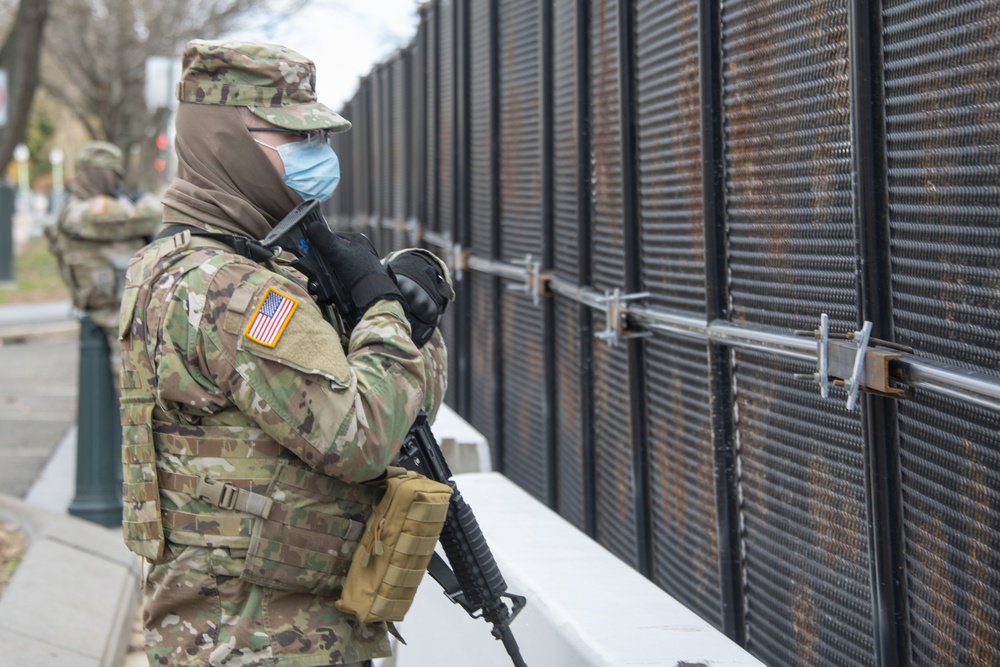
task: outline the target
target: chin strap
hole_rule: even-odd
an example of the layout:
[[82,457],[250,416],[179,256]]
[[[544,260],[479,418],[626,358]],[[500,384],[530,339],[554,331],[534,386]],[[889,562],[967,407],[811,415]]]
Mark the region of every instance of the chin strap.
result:
[[269,248],[257,241],[241,235],[209,232],[203,229],[194,226],[182,224],[175,224],[165,228],[157,234],[156,239],[166,238],[187,231],[193,236],[208,238],[222,243],[228,246],[236,253],[258,263],[262,263],[271,260],[279,254],[278,250]]

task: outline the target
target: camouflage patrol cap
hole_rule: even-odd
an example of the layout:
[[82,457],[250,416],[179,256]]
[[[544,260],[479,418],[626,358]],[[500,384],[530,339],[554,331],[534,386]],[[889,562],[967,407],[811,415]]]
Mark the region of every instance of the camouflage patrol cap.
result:
[[316,72],[314,63],[295,51],[279,45],[236,41],[191,40],[185,47],[182,64],[183,70],[177,91],[178,101],[198,104],[244,106],[257,116],[279,127],[296,130],[328,129],[335,132],[349,130],[352,124],[331,109],[318,101],[315,91]]
[[123,154],[120,148],[111,143],[98,141],[85,144],[77,155],[76,163],[78,167],[96,167],[109,169],[120,175],[123,174]]

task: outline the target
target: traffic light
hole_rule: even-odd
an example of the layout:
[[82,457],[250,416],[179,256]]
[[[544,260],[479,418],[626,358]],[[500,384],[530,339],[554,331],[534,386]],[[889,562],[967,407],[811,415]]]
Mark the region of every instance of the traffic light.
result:
[[156,138],[155,143],[159,152],[154,162],[154,169],[158,172],[162,173],[166,170],[168,162],[167,161],[168,154],[167,150],[169,146],[169,138],[164,134],[159,134]]

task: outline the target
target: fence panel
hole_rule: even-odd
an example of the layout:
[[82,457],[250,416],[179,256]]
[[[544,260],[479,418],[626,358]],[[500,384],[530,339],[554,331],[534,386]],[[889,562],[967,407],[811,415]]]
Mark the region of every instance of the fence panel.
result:
[[[500,54],[499,73],[501,118],[500,151],[502,166],[500,213],[503,232],[500,239],[500,256],[508,261],[522,260],[528,255],[541,258],[543,229],[541,175],[543,140],[541,71],[539,66],[543,45],[541,3],[537,0],[500,0],[499,44]],[[501,343],[503,347],[503,380],[504,465],[508,476],[542,501],[547,499],[549,470],[544,446],[547,414],[542,343],[542,311],[522,294],[508,290],[503,295],[503,319],[501,329]]]
[[374,105],[372,117],[374,128],[372,145],[376,161],[374,167],[375,178],[373,184],[374,215],[369,220],[368,234],[379,251],[383,254],[391,247],[391,239],[388,234],[393,212],[395,188],[392,167],[396,138],[392,120],[395,103],[393,96],[393,67],[391,61],[381,65],[372,75],[373,80],[372,84]]
[[[724,102],[727,127],[728,185],[727,216],[733,321],[787,329],[814,329],[822,311],[829,313],[833,328],[854,330],[858,313],[852,199],[847,12],[845,0],[803,0],[784,2],[770,1],[726,1],[723,6]],[[871,664],[873,657],[870,580],[861,425],[857,413],[849,413],[837,402],[818,399],[816,385],[795,381],[792,375],[813,370],[795,362],[777,363],[767,355],[739,350],[734,363],[743,508],[749,648],[771,665],[826,664]]]
[[441,31],[441,9],[438,2],[433,2],[422,10],[423,39],[425,76],[423,81],[424,99],[424,149],[420,168],[423,174],[424,208],[422,212],[421,224],[428,230],[439,230],[440,173],[439,162],[442,157],[440,144],[441,138],[439,131],[440,107],[440,89],[438,81],[442,75],[440,62],[439,43]]
[[[590,3],[590,72],[592,85],[590,117],[600,122],[593,122],[591,156],[593,286],[600,291],[624,289],[626,284],[625,255],[625,223],[623,219],[623,151],[620,64],[620,10],[617,2],[598,0]],[[594,346],[594,435],[596,514],[596,539],[627,563],[637,567],[640,560],[635,502],[634,459],[636,442],[633,436],[631,396],[629,390],[629,353],[626,347]],[[599,332],[605,327],[604,314],[594,314],[592,326]]]
[[[411,196],[407,213],[407,224],[417,225],[419,220],[425,219],[427,206],[423,164],[422,159],[426,152],[428,139],[426,132],[426,80],[428,76],[427,65],[427,42],[426,12],[423,11],[414,38],[409,47],[410,57],[410,74],[409,78],[410,102],[406,115],[407,128],[411,150],[409,160],[405,165]],[[398,248],[410,245],[409,240],[404,237],[399,241]]]
[[[694,0],[647,0],[636,4],[637,99],[642,287],[657,304],[704,318],[706,305],[702,205],[698,39],[698,5]],[[653,580],[713,624],[720,627],[719,572],[716,564],[717,544],[711,420],[709,412],[698,407],[710,404],[706,345],[664,336],[647,340],[645,373],[653,523]]]
[[[340,163],[341,173],[341,181],[330,200],[323,207],[332,227],[337,228],[343,228],[349,225],[350,216],[354,209],[354,201],[353,197],[354,187],[353,181],[355,177],[354,169],[355,163],[352,150],[353,142],[352,132],[339,132],[331,136],[330,143],[337,155]],[[351,120],[356,106],[352,99],[342,108],[341,113],[346,120]]]
[[[580,45],[586,12],[576,0],[558,0],[553,7],[553,232],[554,236],[553,267],[557,275],[575,285],[589,284],[589,206],[587,198],[589,175],[588,119],[585,108],[586,52]],[[589,363],[592,344],[589,313],[574,301],[556,296],[553,337],[559,342],[556,348],[556,409],[553,417],[557,423],[557,474],[556,505],[562,515],[580,529],[589,531],[590,511],[588,496],[592,493],[591,382]]]
[[[448,399],[492,442],[496,467],[712,623],[732,634],[769,665],[891,665],[887,648],[911,646],[901,663],[919,665],[1000,663],[1000,237],[1000,0],[884,0],[875,8],[851,0],[491,0],[434,0],[424,5],[413,44],[368,76],[344,111],[356,127],[331,139],[344,166],[345,182],[325,209],[339,226],[361,228],[379,214],[386,244],[409,245],[419,237],[463,274],[444,330],[457,357]],[[866,152],[858,127],[881,123],[881,108],[863,125],[852,112],[864,97],[864,57],[855,57],[871,12],[882,21],[888,234],[891,238],[891,319],[897,341],[914,348],[890,372],[918,387],[914,398],[889,411],[871,401],[850,412],[838,387],[824,399],[813,381],[819,348],[794,332],[814,329],[825,311],[835,333],[856,330],[860,314],[889,305],[860,281],[880,214],[865,207],[873,194],[856,170],[878,169],[880,151]],[[905,558],[906,577],[892,583],[893,602],[908,599],[907,617],[890,628],[892,607],[872,592],[897,563],[871,558],[898,527],[884,523],[876,493],[897,494],[901,484],[904,522],[893,558]],[[867,474],[880,451],[894,471],[895,441],[878,442],[874,434],[898,429],[901,479]],[[650,295],[616,313],[602,296],[636,288]],[[603,333],[651,335],[615,346],[595,337]],[[946,381],[913,374],[923,359],[936,364]],[[540,303],[523,290],[534,279]]]
[[392,79],[390,98],[392,112],[389,120],[393,135],[392,151],[390,167],[392,194],[392,207],[387,213],[386,228],[382,234],[385,241],[384,250],[402,246],[406,244],[404,225],[409,215],[411,191],[408,166],[411,162],[408,126],[408,115],[413,107],[410,81],[411,59],[408,51],[402,53],[391,63]]
[[[997,251],[1000,246],[1000,183],[997,178],[1000,150],[1000,3],[994,1],[954,2],[884,2],[885,72],[889,205],[895,325],[898,340],[924,352],[931,359],[957,361],[972,370],[1000,373],[1000,330],[996,325],[1000,304]],[[1000,664],[1000,418],[997,413],[974,409],[948,399],[918,393],[916,400],[900,403],[900,433],[913,665]]]
[[353,103],[355,121],[362,130],[350,133],[353,160],[351,173],[352,197],[355,205],[349,226],[358,229],[363,228],[373,211],[370,184],[372,176],[373,164],[370,148],[372,130],[369,126],[371,112],[369,79],[365,79],[360,86]]
[[[470,204],[469,237],[470,251],[481,257],[493,259],[499,256],[497,205],[498,178],[495,167],[498,154],[495,139],[498,128],[496,89],[495,26],[492,13],[492,0],[471,0],[469,11],[469,51],[471,63],[469,93],[470,97],[469,134]],[[470,291],[470,328],[475,339],[470,356],[470,406],[469,421],[493,443],[492,454],[497,455],[502,442],[500,426],[500,368],[501,356],[498,337],[500,314],[499,279],[486,274],[470,272],[463,277]]]
[[[438,70],[437,77],[438,117],[437,124],[438,140],[437,185],[438,189],[437,214],[432,229],[447,238],[453,238],[456,232],[456,210],[458,198],[451,193],[457,192],[456,173],[456,125],[455,121],[456,83],[455,4],[450,0],[441,0],[437,6],[436,14],[439,24],[437,36]],[[449,349],[457,352],[459,348],[456,327],[456,308],[449,308],[444,315],[440,327]],[[456,404],[456,365],[451,363],[448,370],[449,384],[446,400],[452,405]]]

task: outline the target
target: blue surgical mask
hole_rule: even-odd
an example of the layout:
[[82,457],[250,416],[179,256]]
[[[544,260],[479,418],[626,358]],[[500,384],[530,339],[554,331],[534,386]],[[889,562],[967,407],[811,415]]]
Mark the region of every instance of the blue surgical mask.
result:
[[304,200],[315,198],[321,201],[329,200],[340,181],[340,167],[337,155],[321,134],[305,140],[287,143],[274,147],[259,141],[260,144],[277,151],[284,167],[283,182]]

